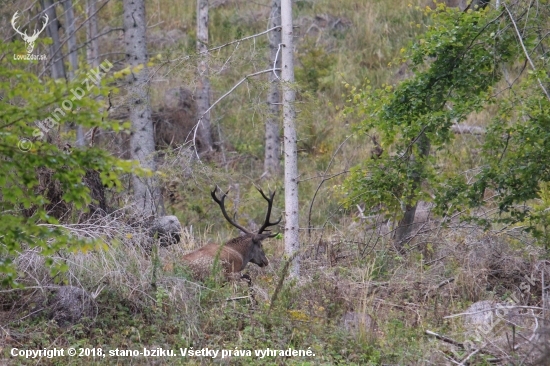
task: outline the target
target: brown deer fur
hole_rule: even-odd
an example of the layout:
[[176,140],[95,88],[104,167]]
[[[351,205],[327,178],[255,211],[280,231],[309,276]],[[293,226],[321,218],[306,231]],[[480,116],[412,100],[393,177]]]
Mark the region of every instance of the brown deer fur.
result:
[[[243,270],[249,262],[253,263],[261,267],[267,266],[269,262],[262,248],[262,241],[267,238],[277,236],[266,229],[267,227],[277,225],[281,219],[273,223],[269,221],[275,192],[269,194],[269,199],[259,188],[259,191],[268,202],[268,208],[265,221],[257,233],[250,232],[230,219],[225,210],[224,201],[226,194],[223,195],[220,201],[215,194],[218,188],[217,186],[211,193],[212,197],[219,205],[226,220],[245,233],[243,236],[236,237],[221,245],[210,243],[197,250],[187,254],[180,258],[181,262],[189,267],[194,278],[198,280],[203,280],[211,274],[213,266],[217,258],[219,265],[227,277],[234,277],[230,274],[235,274]],[[165,270],[170,269],[171,266],[165,266]]]

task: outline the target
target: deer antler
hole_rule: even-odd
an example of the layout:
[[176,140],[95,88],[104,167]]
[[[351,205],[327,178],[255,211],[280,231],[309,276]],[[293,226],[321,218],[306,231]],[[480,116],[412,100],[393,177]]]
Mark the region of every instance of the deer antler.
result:
[[[273,193],[269,192],[269,198],[267,197],[263,191],[259,188],[257,188],[257,189],[263,197],[268,203],[268,208],[264,222],[260,229],[259,228],[258,234],[262,234],[265,230],[267,227],[272,226],[279,224],[282,219],[282,217],[281,217],[275,222],[270,222],[270,218],[273,204],[274,197],[276,192],[276,189]],[[277,233],[273,234],[270,234],[269,237],[273,237],[279,234]],[[269,231],[271,230],[266,230]]]
[[48,14],[44,14],[44,20],[43,24],[42,29],[39,30],[35,29],[32,35],[28,36],[26,30],[23,34],[18,28],[17,30],[16,21],[19,16],[17,10],[16,12],[12,18],[11,22],[12,26],[17,33],[21,35],[23,39],[27,44],[27,53],[31,53],[34,47],[34,43],[40,34],[46,27],[49,20]]
[[[45,13],[43,17],[44,19],[42,29],[39,31],[38,32],[36,36],[37,36],[41,33],[43,32],[43,31],[46,27],[48,23],[49,19],[48,15],[46,14]],[[34,34],[33,35],[34,37]]]
[[[243,227],[230,218],[225,209],[224,201],[226,197],[226,193],[224,193],[216,184],[216,186],[212,192],[211,190],[211,195],[214,200],[219,206],[225,219],[231,224],[242,231],[248,234],[252,234],[248,230]],[[219,189],[222,192],[223,196],[222,194],[221,201],[216,195],[216,191]]]
[[44,14],[43,18],[44,18],[42,29],[39,30],[35,29],[32,35],[28,36],[26,31],[23,33],[17,29],[15,22],[19,18],[18,11],[16,11],[16,12],[12,18],[11,23],[15,31],[23,37],[26,42],[31,42],[35,41],[38,36],[46,27],[49,20],[48,14]]
[[21,35],[25,39],[28,37],[25,30],[25,33],[20,32],[17,28],[15,23],[18,17],[18,11],[16,11],[11,20],[11,22],[12,26],[17,33]]

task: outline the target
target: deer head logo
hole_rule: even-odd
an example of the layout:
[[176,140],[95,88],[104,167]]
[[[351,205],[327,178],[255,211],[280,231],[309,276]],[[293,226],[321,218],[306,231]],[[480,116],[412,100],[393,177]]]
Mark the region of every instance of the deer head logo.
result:
[[35,29],[32,35],[28,36],[26,31],[23,33],[19,31],[16,25],[16,21],[19,16],[17,10],[11,20],[12,26],[17,33],[20,34],[27,45],[27,53],[31,54],[34,48],[34,44],[40,33],[44,30],[47,25],[49,19],[47,14],[44,15],[44,20],[43,24],[42,29],[38,30]]

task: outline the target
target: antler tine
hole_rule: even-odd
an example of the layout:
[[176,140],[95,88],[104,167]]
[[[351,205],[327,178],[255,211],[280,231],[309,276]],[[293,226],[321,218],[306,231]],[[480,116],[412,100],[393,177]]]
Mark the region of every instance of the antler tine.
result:
[[37,29],[34,30],[32,36],[29,37],[29,39],[36,40],[38,37],[46,27],[48,22],[49,18],[47,14],[43,14],[45,15],[43,16],[45,19],[43,23],[42,29],[39,30]]
[[42,29],[38,32],[38,34],[42,33],[42,32],[46,27],[48,23],[49,19],[48,15],[46,14],[44,14],[44,20]]
[[[265,229],[268,228],[266,227],[278,225],[282,219],[282,217],[281,217],[275,222],[270,222],[270,218],[273,204],[274,197],[276,192],[276,190],[273,192],[269,191],[269,198],[267,197],[261,188],[256,187],[257,189],[263,197],[268,203],[268,208],[264,222],[264,223],[259,230],[258,233],[259,234],[263,233],[265,231],[270,231]],[[277,233],[275,234],[270,235],[270,237],[273,237],[277,235]]]
[[11,20],[11,25],[12,23],[13,28],[16,32],[22,36],[27,36],[26,31],[23,33],[18,30],[15,24],[16,20],[19,18],[18,11],[16,11]]
[[[227,195],[216,185],[216,186],[212,192],[211,190],[211,195],[214,200],[219,206],[225,219],[232,225],[244,232],[248,234],[252,234],[248,230],[243,227],[230,218],[225,209],[225,207],[224,202]],[[222,192],[223,196],[222,194],[221,201],[216,195],[216,191],[219,189]]]

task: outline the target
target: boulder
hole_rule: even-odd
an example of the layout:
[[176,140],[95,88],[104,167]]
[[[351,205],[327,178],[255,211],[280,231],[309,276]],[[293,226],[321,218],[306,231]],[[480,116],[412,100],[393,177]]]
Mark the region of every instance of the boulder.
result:
[[49,299],[47,308],[50,318],[56,321],[59,326],[66,327],[80,322],[82,318],[87,317],[91,318],[97,315],[94,298],[86,291],[80,288],[72,286],[60,286]]
[[179,243],[181,236],[181,232],[182,228],[181,224],[176,216],[170,215],[160,217],[154,220],[153,224],[150,229],[150,233],[153,238],[156,237],[159,242],[161,247],[166,247],[175,244]]

